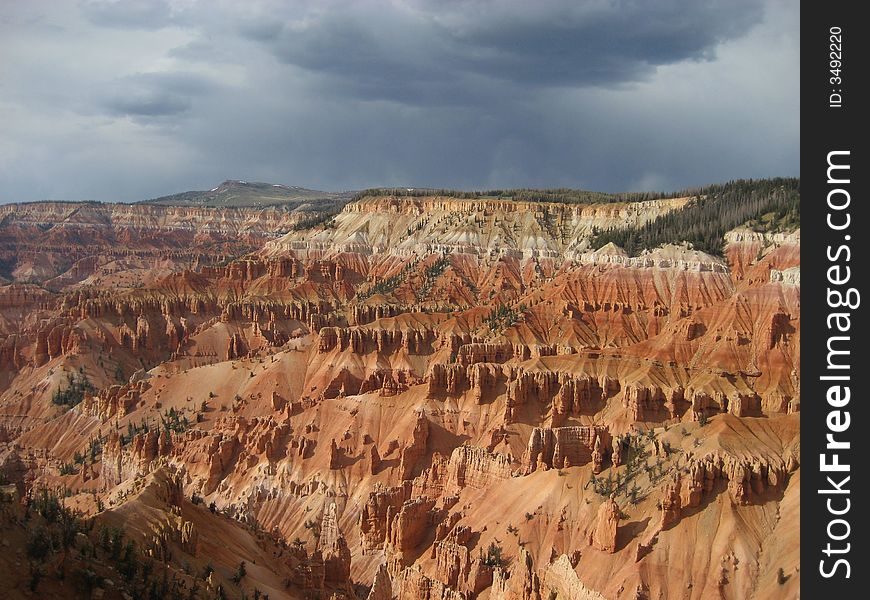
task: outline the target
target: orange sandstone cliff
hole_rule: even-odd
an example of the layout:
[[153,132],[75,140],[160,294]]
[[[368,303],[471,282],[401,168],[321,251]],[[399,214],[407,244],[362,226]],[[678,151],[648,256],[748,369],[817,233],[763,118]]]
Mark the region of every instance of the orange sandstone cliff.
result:
[[[688,199],[584,205],[383,196],[350,203],[328,223],[292,231],[300,216],[275,209],[222,209],[52,203],[0,207],[0,254],[10,283],[0,288],[0,473],[22,506],[41,489],[60,490],[63,504],[93,525],[67,553],[62,568],[95,573],[91,587],[107,598],[122,597],[144,581],[142,571],[127,580],[96,532],[122,530],[134,554],[186,597],[348,598],[434,600],[797,598],[799,585],[800,357],[799,233],[768,235],[739,230],[728,233],[724,259],[672,244],[632,258],[613,244],[594,251],[588,243],[593,230],[643,224],[684,205]],[[32,578],[27,556],[0,556],[12,597],[25,597]],[[24,548],[30,534],[17,507],[3,512],[0,538]],[[73,583],[44,569],[39,589],[60,593]]]

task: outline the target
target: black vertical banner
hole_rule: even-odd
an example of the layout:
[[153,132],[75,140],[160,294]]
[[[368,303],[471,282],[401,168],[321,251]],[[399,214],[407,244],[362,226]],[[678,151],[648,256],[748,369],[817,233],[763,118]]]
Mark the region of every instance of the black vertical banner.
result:
[[870,254],[870,220],[867,209],[867,118],[868,104],[863,80],[867,75],[867,23],[858,15],[864,4],[848,2],[804,2],[801,17],[801,119],[802,277],[801,412],[802,439],[801,466],[801,585],[803,598],[866,598],[870,541],[866,530],[867,489],[870,484],[870,435],[864,374],[870,373],[866,313],[870,308],[870,290],[866,285]]

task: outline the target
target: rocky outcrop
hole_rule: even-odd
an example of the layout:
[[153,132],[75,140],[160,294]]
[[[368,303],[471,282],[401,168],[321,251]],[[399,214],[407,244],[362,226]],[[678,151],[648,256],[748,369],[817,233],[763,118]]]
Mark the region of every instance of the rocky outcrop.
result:
[[679,522],[683,509],[699,507],[707,494],[719,494],[720,482],[726,488],[732,502],[737,505],[745,505],[764,502],[768,494],[780,491],[786,483],[790,471],[796,468],[795,464],[788,465],[785,460],[765,458],[741,458],[728,453],[718,452],[690,458],[683,470],[683,474],[676,473],[665,485],[660,502],[661,506],[661,529],[666,530]]
[[171,556],[173,544],[179,546],[185,553],[195,557],[198,553],[198,546],[199,534],[193,522],[185,520],[175,510],[168,513],[164,513],[163,518],[151,533],[147,542],[148,546],[146,551],[149,556],[157,560],[168,560]]
[[22,368],[27,360],[24,357],[23,352],[26,341],[20,339],[18,335],[13,334],[8,336],[0,342],[0,370],[17,370]]
[[98,391],[96,395],[87,395],[79,407],[82,412],[96,417],[104,422],[113,418],[122,418],[131,412],[141,400],[142,393],[151,387],[147,380],[140,380],[134,383],[122,385],[113,385]]
[[680,494],[681,486],[681,481],[678,474],[673,479],[666,484],[661,501],[661,528],[666,529],[679,520],[681,508],[681,498]]
[[431,365],[430,370],[425,379],[428,397],[437,398],[444,396],[456,397],[466,392],[477,404],[481,404],[492,399],[495,395],[496,388],[499,383],[508,379],[501,365],[494,363],[477,363],[468,365],[435,363]]
[[435,578],[450,588],[458,591],[468,598],[474,598],[493,584],[493,568],[485,564],[478,558],[472,558],[469,548],[465,545],[448,540],[443,541],[436,541],[433,548],[436,562],[435,571]]
[[547,566],[542,577],[543,588],[556,592],[558,600],[562,598],[576,600],[606,600],[605,596],[596,591],[589,588],[579,578],[575,570],[575,566],[567,555],[562,554],[559,558]]
[[[385,196],[367,198],[348,204],[334,220],[335,227],[313,241],[294,231],[267,246],[273,252],[291,252],[298,256],[346,253],[369,255],[383,253],[398,256],[438,253],[463,253],[482,258],[490,256],[526,259],[543,258],[565,258],[574,256],[579,241],[588,238],[593,227],[604,229],[625,227],[632,223],[640,224],[684,205],[689,199],[679,198],[632,203],[610,203],[581,205],[527,202],[510,200],[468,200],[435,196],[414,198]],[[535,227],[538,235],[512,240],[506,244],[506,239],[486,230],[487,215],[499,214],[504,227],[509,230]],[[460,240],[446,241],[460,220],[472,219],[474,233]]]
[[5,309],[16,309],[24,311],[43,310],[51,310],[55,308],[58,299],[57,295],[44,288],[34,284],[26,283],[13,283],[0,286],[0,310]]
[[353,305],[350,311],[349,322],[354,325],[365,325],[383,318],[396,316],[408,311],[408,308],[394,304],[363,304],[361,305]]
[[501,344],[471,343],[460,346],[457,355],[456,360],[459,365],[464,366],[479,363],[503,363],[514,357],[514,347],[510,344]]
[[392,583],[385,563],[382,563],[377,570],[373,583],[366,600],[392,600],[393,596],[392,591]]
[[719,412],[729,412],[737,416],[761,416],[761,399],[756,393],[735,391],[727,395],[722,392],[710,392],[702,390],[685,390],[680,387],[670,389],[653,386],[648,387],[633,385],[624,389],[623,404],[627,409],[630,417],[635,421],[656,422],[681,418],[688,408],[692,408],[697,419],[701,414],[709,417]]
[[723,261],[705,253],[689,250],[679,246],[671,245],[634,257],[629,257],[623,252],[615,251],[616,247],[609,243],[610,248],[606,246],[598,250],[579,254],[577,258],[581,264],[598,265],[618,265],[634,269],[672,269],[686,271],[711,272],[728,273],[728,266]]
[[323,389],[320,395],[321,399],[341,398],[350,395],[355,395],[359,394],[362,386],[362,380],[353,373],[349,368],[343,367],[328,383]]
[[369,493],[368,499],[362,508],[360,515],[359,526],[361,542],[363,553],[369,553],[382,548],[388,539],[388,535],[394,516],[397,515],[405,501],[409,499],[411,493],[410,482],[404,485],[386,490],[373,491]]
[[317,548],[322,554],[324,566],[324,582],[331,587],[350,588],[351,552],[347,543],[338,526],[337,509],[336,504],[332,502],[326,510],[321,521],[319,538]]
[[786,285],[800,286],[800,267],[792,267],[784,270],[771,270],[770,275],[770,281],[775,283],[780,282]]
[[459,589],[460,579],[466,586],[470,572],[470,555],[467,547],[449,542],[439,541],[433,546],[436,559],[436,577],[450,588]]
[[142,433],[136,433],[129,439],[129,443],[125,447],[123,438],[113,430],[109,435],[103,449],[103,455],[101,475],[104,482],[110,485],[116,485],[129,479],[149,473],[156,468],[158,460],[171,454],[173,445],[172,437],[168,431],[159,432],[153,430]]
[[520,371],[507,384],[507,407],[506,423],[513,422],[517,407],[530,403],[553,404],[553,424],[560,424],[569,415],[579,415],[584,412],[589,412],[600,405],[606,394],[606,386],[588,376],[563,372],[543,371]]
[[429,431],[429,424],[424,412],[418,412],[414,428],[411,435],[411,440],[402,450],[400,463],[399,467],[400,477],[403,480],[411,479],[415,468],[418,463],[426,454]]
[[454,364],[435,363],[431,366],[426,378],[428,397],[435,398],[442,394],[452,396],[457,396],[468,384],[468,379],[465,366]]
[[498,453],[477,446],[463,445],[453,449],[450,457],[446,457],[436,452],[433,456],[431,463],[413,482],[412,488],[414,496],[425,496],[445,499],[457,496],[463,488],[483,489],[515,476],[519,462],[514,460],[511,455]]
[[293,575],[293,580],[300,588],[308,590],[316,590],[320,594],[324,590],[325,576],[325,569],[321,553],[315,550],[310,556],[306,555],[296,566]]
[[727,488],[734,502],[743,505],[759,501],[766,491],[780,489],[786,482],[788,470],[785,460],[778,458],[743,458],[720,452],[716,452],[692,458],[687,466],[687,475],[682,479],[681,494],[681,507],[695,507],[699,505],[704,494],[713,491],[718,480],[727,481]]
[[411,567],[401,571],[398,580],[398,598],[405,598],[417,600],[467,600],[466,596],[451,589],[440,581],[428,577],[415,567]]
[[497,567],[494,571],[492,588],[489,595],[492,600],[542,600],[542,592],[540,579],[535,569],[531,554],[520,546],[518,557],[509,570]]
[[685,398],[685,391],[679,387],[671,389],[663,389],[657,386],[650,387],[631,385],[623,389],[623,405],[628,409],[630,417],[636,421],[654,421],[659,422],[669,419],[680,418],[689,405]]
[[591,535],[590,543],[598,549],[611,554],[616,551],[617,533],[621,512],[612,495],[611,497],[603,502],[599,508],[596,519],[595,528]]
[[367,375],[361,382],[357,393],[361,394],[370,393],[376,393],[381,396],[385,397],[398,395],[413,386],[423,382],[407,370],[376,369]]
[[429,329],[417,330],[413,329],[405,330],[398,330],[375,328],[324,327],[320,330],[318,344],[318,352],[325,353],[336,349],[342,352],[347,351],[361,355],[376,352],[382,354],[387,354],[402,350],[411,355],[425,354],[437,338],[435,332]]
[[512,475],[513,467],[511,459],[506,455],[490,452],[481,447],[462,445],[453,450],[447,468],[447,489],[449,494],[467,487],[478,489],[484,489],[497,482],[509,479]]
[[406,551],[416,548],[423,540],[428,530],[436,524],[440,512],[434,509],[436,504],[435,500],[424,498],[415,498],[404,502],[396,513],[388,507],[387,518],[386,542],[390,551],[400,554]]
[[226,354],[226,360],[230,360],[244,356],[248,351],[243,337],[238,333],[234,333],[229,337]]
[[607,429],[603,427],[577,427],[541,428],[533,428],[523,460],[524,469],[527,474],[539,469],[564,468],[583,465],[592,462],[595,472],[600,472],[612,452],[611,437]]
[[78,329],[57,319],[42,325],[36,333],[36,343],[33,358],[34,363],[38,366],[58,357],[80,353],[86,341],[86,336]]

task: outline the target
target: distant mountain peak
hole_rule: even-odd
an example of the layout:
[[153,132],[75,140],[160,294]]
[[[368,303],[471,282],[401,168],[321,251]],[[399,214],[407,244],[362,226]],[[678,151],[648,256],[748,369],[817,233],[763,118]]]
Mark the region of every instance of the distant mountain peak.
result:
[[172,206],[222,207],[222,208],[279,206],[293,210],[312,211],[320,211],[339,208],[352,198],[352,192],[326,192],[303,187],[263,182],[253,182],[245,180],[228,179],[208,190],[183,192],[147,200],[141,203]]

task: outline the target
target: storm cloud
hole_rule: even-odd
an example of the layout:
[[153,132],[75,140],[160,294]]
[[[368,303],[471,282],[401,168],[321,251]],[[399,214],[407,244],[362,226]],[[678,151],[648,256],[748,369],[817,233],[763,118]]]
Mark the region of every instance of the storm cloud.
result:
[[3,3],[0,14],[0,202],[53,198],[132,201],[190,189],[207,189],[228,178],[274,182],[331,190],[393,185],[469,188],[566,186],[611,191],[647,189],[668,190],[734,178],[799,174],[799,9],[787,0],[588,0],[519,1],[453,0],[262,2],[208,2],[196,0],[89,0],[81,2]]

